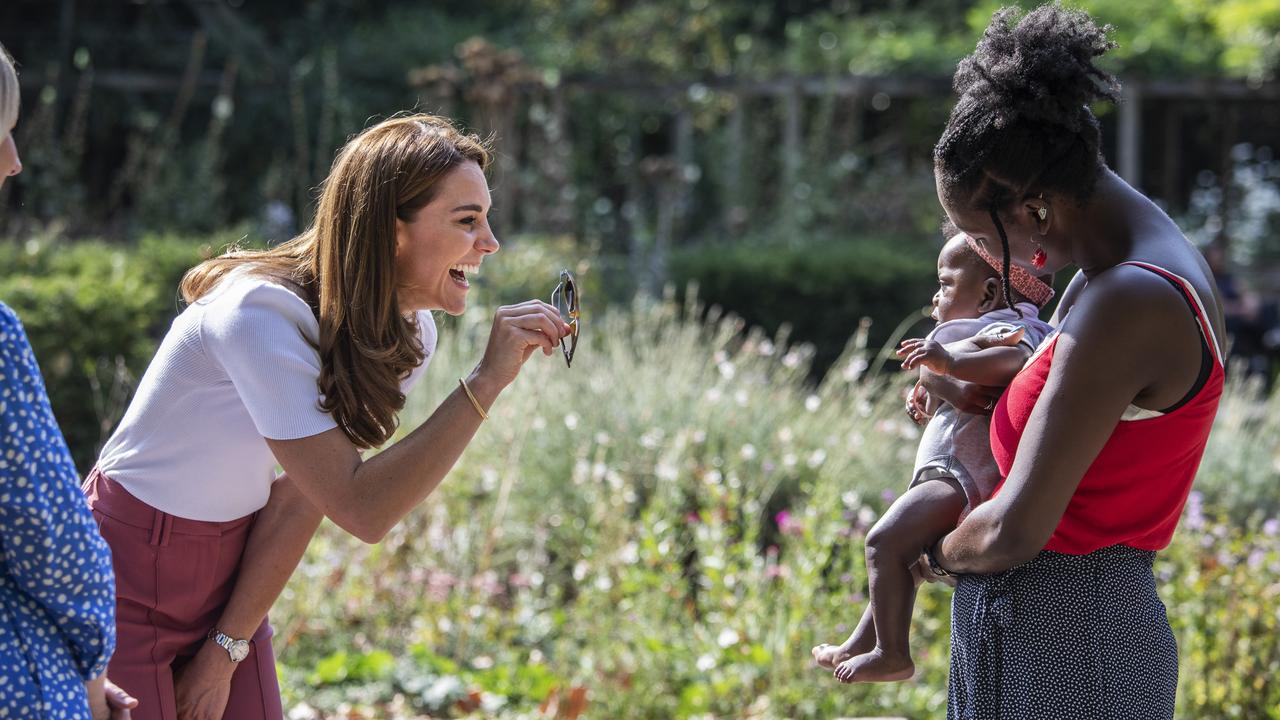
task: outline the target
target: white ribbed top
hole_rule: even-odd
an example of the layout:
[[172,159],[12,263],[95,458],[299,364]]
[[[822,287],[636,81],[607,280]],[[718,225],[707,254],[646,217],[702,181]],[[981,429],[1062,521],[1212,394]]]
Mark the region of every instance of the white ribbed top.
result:
[[[332,417],[319,408],[319,355],[311,343],[318,339],[318,323],[307,304],[291,290],[268,279],[238,271],[174,319],[118,428],[107,442],[98,461],[99,469],[139,499],[171,515],[202,521],[228,521],[253,513],[266,505],[277,463],[264,439],[306,438],[337,427]],[[425,370],[437,344],[436,327],[429,311],[417,314],[426,359],[401,385],[406,394]]]

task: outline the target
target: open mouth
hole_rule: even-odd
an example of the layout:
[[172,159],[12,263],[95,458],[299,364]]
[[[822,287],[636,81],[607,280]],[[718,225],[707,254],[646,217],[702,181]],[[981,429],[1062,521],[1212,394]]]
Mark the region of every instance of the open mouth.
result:
[[468,276],[477,274],[479,270],[479,264],[455,264],[448,269],[449,274],[456,284],[464,288],[469,288]]

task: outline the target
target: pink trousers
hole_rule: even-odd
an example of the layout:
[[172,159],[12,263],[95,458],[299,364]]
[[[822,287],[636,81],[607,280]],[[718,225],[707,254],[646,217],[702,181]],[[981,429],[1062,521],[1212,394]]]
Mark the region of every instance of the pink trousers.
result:
[[[95,468],[84,482],[84,489],[101,533],[111,548],[117,587],[117,647],[108,667],[109,678],[140,701],[132,716],[137,720],[177,720],[173,680],[205,641],[209,630],[216,624],[232,592],[253,519],[253,515],[227,522],[204,522],[175,517],[147,505]],[[250,641],[250,653],[234,672],[224,720],[282,720],[283,716],[271,642],[272,629],[265,619]]]

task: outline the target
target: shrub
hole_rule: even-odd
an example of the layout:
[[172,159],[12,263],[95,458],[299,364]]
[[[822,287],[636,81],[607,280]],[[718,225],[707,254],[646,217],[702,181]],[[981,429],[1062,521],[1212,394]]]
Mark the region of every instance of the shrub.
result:
[[695,283],[699,299],[709,304],[719,305],[772,335],[786,326],[792,339],[815,345],[814,369],[821,374],[835,361],[866,317],[871,320],[869,341],[874,348],[892,339],[899,325],[925,319],[912,310],[928,306],[936,289],[936,258],[941,242],[926,238],[875,237],[810,241],[795,245],[753,243],[705,245],[681,252],[672,263],[672,276],[678,288]]
[[100,242],[63,242],[47,240],[0,244],[0,266],[8,270],[0,279],[0,298],[17,312],[23,322],[44,375],[53,408],[80,472],[87,472],[99,450],[127,406],[134,387],[154,353],[155,347],[180,307],[176,286],[183,272],[200,260],[205,243],[166,235],[143,238],[136,247],[122,247]]

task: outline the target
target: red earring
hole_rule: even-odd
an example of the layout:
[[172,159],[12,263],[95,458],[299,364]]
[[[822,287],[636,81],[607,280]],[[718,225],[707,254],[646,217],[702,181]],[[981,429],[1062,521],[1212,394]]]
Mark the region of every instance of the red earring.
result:
[[1037,248],[1033,254],[1032,261],[1033,266],[1039,269],[1044,267],[1047,261],[1047,256],[1042,248]]

